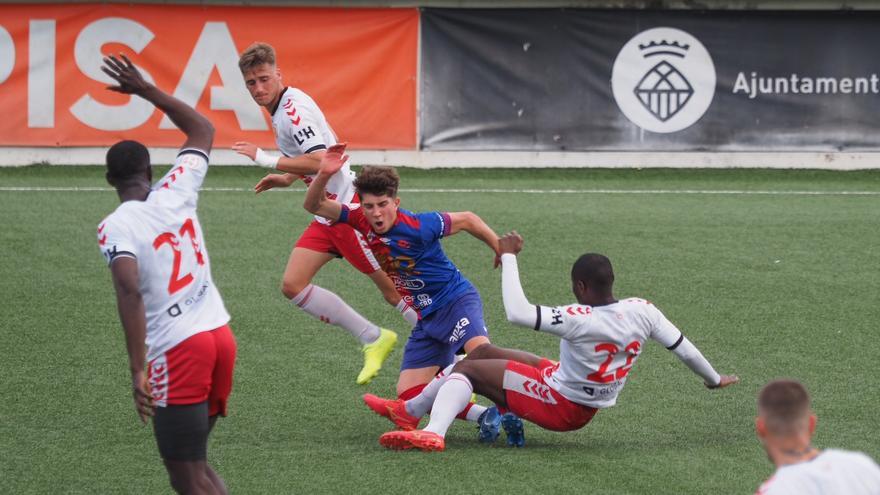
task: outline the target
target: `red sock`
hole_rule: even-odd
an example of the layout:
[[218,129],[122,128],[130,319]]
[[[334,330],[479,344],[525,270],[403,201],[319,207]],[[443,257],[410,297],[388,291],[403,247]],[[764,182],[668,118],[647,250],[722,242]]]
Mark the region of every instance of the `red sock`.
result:
[[473,402],[469,402],[465,407],[456,417],[457,419],[462,420],[467,420],[467,414],[468,412],[475,403]]
[[409,400],[415,397],[420,394],[422,390],[426,387],[427,384],[422,384],[411,387],[398,395],[398,399],[405,400],[403,401]]

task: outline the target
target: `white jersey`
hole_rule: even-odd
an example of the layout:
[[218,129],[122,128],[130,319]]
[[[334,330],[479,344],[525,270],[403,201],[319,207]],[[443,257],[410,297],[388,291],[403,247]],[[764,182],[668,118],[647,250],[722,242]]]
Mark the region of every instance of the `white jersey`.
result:
[[594,307],[576,304],[563,307],[537,306],[536,329],[561,336],[559,366],[548,370],[545,380],[547,384],[568,399],[579,404],[597,408],[605,408],[613,406],[626,381],[627,376],[641,352],[645,341],[650,337],[671,350],[684,340],[682,333],[654,306],[644,299],[631,298],[612,304]]
[[[288,87],[282,94],[272,116],[273,128],[279,150],[287,157],[293,157],[321,150],[325,150],[337,143],[336,136],[326,119],[323,113],[311,97],[299,89]],[[350,163],[346,162],[340,170],[330,178],[326,186],[327,197],[342,203],[352,203],[356,193],[353,184],[355,175],[350,168]],[[301,177],[307,185],[311,183],[315,176],[307,175]],[[316,220],[329,225],[331,221],[315,215]]]
[[827,449],[811,460],[778,468],[773,476],[769,479],[757,490],[756,495],[880,495],[880,466],[864,453]]
[[97,231],[99,248],[109,264],[122,256],[137,259],[140,291],[142,295],[146,316],[146,343],[148,347],[147,359],[151,360],[193,335],[203,331],[211,330],[226,324],[230,318],[211,276],[210,263],[196,209],[199,189],[208,169],[207,155],[200,150],[186,149],[179,154],[173,167],[154,187],[145,201],[126,201],[100,223]]

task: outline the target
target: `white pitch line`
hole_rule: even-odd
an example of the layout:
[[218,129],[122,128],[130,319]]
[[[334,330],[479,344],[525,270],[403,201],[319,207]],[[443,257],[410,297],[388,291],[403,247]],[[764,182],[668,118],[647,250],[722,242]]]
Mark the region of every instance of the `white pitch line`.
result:
[[[707,190],[685,189],[680,190],[670,189],[515,189],[493,188],[417,188],[415,189],[401,189],[401,193],[491,193],[514,194],[627,194],[636,195],[659,194],[708,195],[767,195],[790,196],[880,196],[880,191],[815,191],[793,190],[789,191],[781,190]],[[0,192],[110,192],[115,190],[108,187],[38,187],[28,186],[14,187],[0,186]],[[246,192],[253,193],[253,188],[225,187],[205,187],[201,191],[212,192]],[[268,192],[305,192],[305,188],[272,190]]]

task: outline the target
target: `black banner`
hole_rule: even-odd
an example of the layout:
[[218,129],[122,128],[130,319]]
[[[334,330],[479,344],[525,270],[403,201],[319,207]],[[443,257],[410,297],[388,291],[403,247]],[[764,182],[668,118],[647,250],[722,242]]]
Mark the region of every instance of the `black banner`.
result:
[[433,150],[749,151],[880,151],[880,135],[877,123],[880,112],[880,59],[874,54],[880,43],[880,12],[829,11],[817,12],[590,10],[577,9],[423,9],[422,18],[421,146]]

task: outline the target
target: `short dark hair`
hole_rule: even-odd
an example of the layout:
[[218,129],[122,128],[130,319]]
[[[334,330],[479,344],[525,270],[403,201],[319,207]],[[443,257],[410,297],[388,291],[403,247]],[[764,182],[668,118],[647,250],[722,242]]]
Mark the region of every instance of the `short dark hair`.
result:
[[574,264],[571,271],[571,275],[572,279],[581,281],[587,286],[592,288],[601,295],[607,295],[611,294],[614,280],[614,274],[612,265],[610,261],[606,256],[595,253],[588,253],[579,257]]
[[806,419],[810,413],[810,397],[805,387],[797,381],[785,379],[771,381],[761,390],[758,400],[758,414],[763,417],[768,430],[778,433],[788,433],[797,429],[800,422]]
[[390,197],[396,197],[399,185],[399,176],[393,167],[383,166],[365,166],[354,181],[354,185],[359,195],[365,193],[379,196],[386,195]]
[[145,146],[139,142],[131,140],[125,140],[117,143],[110,147],[106,155],[107,179],[117,183],[124,182],[134,176],[141,174],[150,168],[150,157],[149,152]]
[[249,46],[241,55],[238,64],[242,73],[265,64],[276,65],[276,56],[274,48],[269,44],[262,42],[256,42]]

